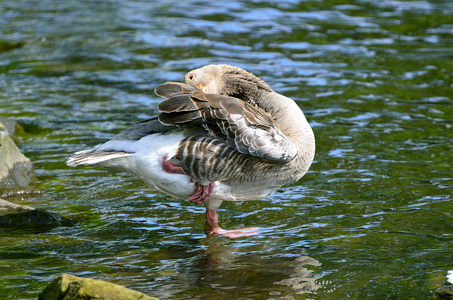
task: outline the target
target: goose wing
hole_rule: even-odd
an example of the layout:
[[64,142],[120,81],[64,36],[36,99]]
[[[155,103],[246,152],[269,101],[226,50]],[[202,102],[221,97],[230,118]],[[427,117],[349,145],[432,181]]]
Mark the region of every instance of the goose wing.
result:
[[297,154],[297,149],[293,143],[279,128],[272,115],[260,107],[249,103],[237,98],[223,95],[206,93],[201,90],[182,83],[168,82],[157,87],[155,93],[167,99],[158,104],[158,108],[161,112],[158,118],[162,124],[182,126],[201,125],[205,128],[209,135],[223,140],[231,147],[244,154],[249,154],[275,163],[291,161]]

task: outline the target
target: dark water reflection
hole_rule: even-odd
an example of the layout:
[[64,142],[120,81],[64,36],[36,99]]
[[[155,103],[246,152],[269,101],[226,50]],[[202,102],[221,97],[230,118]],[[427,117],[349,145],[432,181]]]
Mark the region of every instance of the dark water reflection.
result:
[[[0,193],[7,200],[39,207],[78,220],[76,226],[37,232],[0,230],[0,295],[18,299],[34,299],[52,277],[64,272],[111,281],[163,299],[327,299],[331,298],[376,299],[424,299],[432,297],[432,290],[444,282],[447,271],[453,268],[452,174],[453,6],[449,0],[413,1],[229,1],[220,3],[216,1],[18,1],[0,2],[0,114],[18,120],[27,132],[20,137],[19,147],[35,164],[37,179],[35,186],[18,194]],[[298,101],[314,129],[317,140],[317,155],[310,171],[298,184],[280,189],[274,197],[260,201],[223,204],[219,212],[224,227],[261,226],[261,234],[247,239],[205,238],[202,229],[204,214],[203,208],[156,193],[136,179],[124,174],[86,168],[70,169],[63,163],[72,152],[101,143],[128,125],[155,115],[158,98],[152,93],[155,86],[168,80],[179,81],[188,70],[210,63],[227,63],[237,65],[257,74],[276,90]]]

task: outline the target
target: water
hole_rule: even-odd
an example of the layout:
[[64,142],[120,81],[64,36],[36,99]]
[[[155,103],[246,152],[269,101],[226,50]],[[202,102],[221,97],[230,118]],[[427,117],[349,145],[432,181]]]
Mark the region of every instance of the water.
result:
[[[453,268],[452,168],[453,8],[451,1],[340,1],[231,1],[219,3],[215,1],[44,1],[17,0],[0,2],[0,114],[20,122],[27,132],[19,137],[19,147],[34,162],[37,179],[33,186],[14,194],[2,192],[5,199],[47,210],[77,220],[76,226],[38,230],[0,230],[0,296],[15,299],[34,299],[52,278],[62,273],[107,280],[164,299],[428,299],[433,298],[432,290],[444,283],[447,272]],[[153,92],[154,87],[166,81],[180,81],[187,71],[211,63],[228,63],[242,67],[258,75],[277,91],[295,99],[305,112],[317,137],[317,155],[309,173],[296,184],[281,189],[272,198],[241,203],[224,203],[219,211],[221,226],[231,229],[247,226],[261,226],[261,235],[235,240],[222,237],[206,239],[203,232],[204,209],[191,203],[176,200],[154,191],[133,177],[100,169],[67,167],[63,162],[74,152],[104,142],[126,126],[156,115],[157,98]]]

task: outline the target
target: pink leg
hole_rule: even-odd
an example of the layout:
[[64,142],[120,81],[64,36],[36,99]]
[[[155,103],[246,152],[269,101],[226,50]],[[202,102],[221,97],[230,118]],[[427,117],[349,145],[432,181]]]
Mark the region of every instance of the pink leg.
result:
[[215,184],[216,183],[212,182],[207,185],[202,185],[197,182],[195,182],[195,190],[193,194],[189,197],[189,201],[190,201],[197,204],[202,204],[206,202],[206,201],[212,194]]
[[162,166],[163,169],[168,173],[185,174],[182,167],[180,166],[176,166],[165,157],[163,157]]
[[256,235],[259,227],[252,227],[233,230],[225,230],[219,227],[218,222],[218,215],[215,209],[209,209],[207,208],[205,213],[206,219],[205,231],[206,235],[224,235],[233,238],[245,237],[249,236]]
[[[214,188],[214,181],[206,185],[202,185],[195,181],[195,189],[193,193],[189,198],[189,202],[190,201],[197,204],[201,204],[205,203],[207,199],[211,196]],[[181,166],[176,166],[164,156],[162,162],[162,167],[167,173],[182,174],[186,174]]]

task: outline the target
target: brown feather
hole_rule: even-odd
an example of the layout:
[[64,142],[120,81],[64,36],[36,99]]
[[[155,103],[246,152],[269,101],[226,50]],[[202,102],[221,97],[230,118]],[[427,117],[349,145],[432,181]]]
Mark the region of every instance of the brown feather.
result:
[[191,100],[189,95],[176,93],[176,95],[166,99],[160,102],[157,107],[162,112],[170,112],[179,111],[177,112],[184,111],[193,111],[197,110],[197,108]]
[[195,89],[194,88],[190,86],[183,83],[175,82],[167,82],[167,83],[160,85],[159,86],[155,88],[155,93],[159,96],[166,98],[172,97],[175,93],[179,93],[181,92],[186,94],[191,92]]
[[198,111],[193,111],[189,112],[182,112],[160,113],[159,116],[159,121],[164,124],[167,125],[181,125],[190,124],[200,118],[200,115]]

